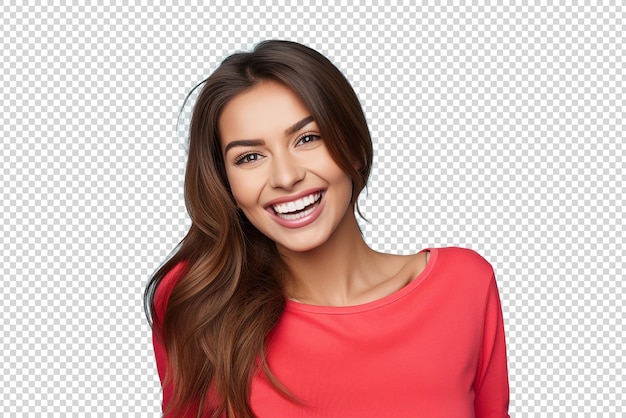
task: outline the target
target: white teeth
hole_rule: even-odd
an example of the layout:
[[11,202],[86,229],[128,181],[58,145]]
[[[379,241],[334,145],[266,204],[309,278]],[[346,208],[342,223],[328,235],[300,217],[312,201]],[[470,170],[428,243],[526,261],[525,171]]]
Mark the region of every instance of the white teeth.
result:
[[[316,201],[321,197],[321,192],[317,192],[312,194],[296,200],[290,202],[279,204],[273,205],[273,209],[279,214],[286,214],[300,210],[304,209],[306,206],[310,205]],[[304,212],[305,214],[308,210]],[[300,213],[296,215],[301,215]]]
[[293,214],[279,214],[278,216],[283,219],[290,220],[296,220],[307,216],[313,212],[316,208],[317,207],[312,207],[304,211]]

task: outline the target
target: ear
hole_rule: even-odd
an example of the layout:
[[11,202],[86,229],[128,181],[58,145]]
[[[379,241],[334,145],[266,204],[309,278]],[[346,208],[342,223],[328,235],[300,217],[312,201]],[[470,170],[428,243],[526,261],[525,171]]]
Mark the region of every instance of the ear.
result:
[[356,160],[354,164],[354,168],[359,172],[361,172],[367,164],[367,155],[365,151],[364,150],[363,154],[360,159]]

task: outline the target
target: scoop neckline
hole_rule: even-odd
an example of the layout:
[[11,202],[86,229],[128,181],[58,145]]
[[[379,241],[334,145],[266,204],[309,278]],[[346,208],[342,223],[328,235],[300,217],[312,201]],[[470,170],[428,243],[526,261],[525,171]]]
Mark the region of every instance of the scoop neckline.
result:
[[392,303],[404,297],[419,287],[431,273],[437,261],[439,251],[435,248],[424,248],[418,252],[418,254],[426,251],[430,251],[429,259],[425,268],[412,280],[408,284],[394,292],[379,299],[361,304],[341,306],[336,306],[314,305],[295,301],[290,299],[286,300],[286,311],[298,311],[311,313],[330,314],[348,314],[362,312],[378,308]]

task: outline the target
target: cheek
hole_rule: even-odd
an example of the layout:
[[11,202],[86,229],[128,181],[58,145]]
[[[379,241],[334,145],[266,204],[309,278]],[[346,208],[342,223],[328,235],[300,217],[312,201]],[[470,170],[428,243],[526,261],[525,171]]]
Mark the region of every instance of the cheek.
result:
[[333,183],[341,185],[345,187],[352,187],[352,181],[347,173],[346,173],[335,163],[331,160],[326,166],[324,171],[327,173],[328,180]]
[[253,175],[246,175],[246,173],[229,173],[228,178],[231,191],[238,206],[242,209],[246,209],[251,206],[257,204],[260,190],[260,185],[257,177]]

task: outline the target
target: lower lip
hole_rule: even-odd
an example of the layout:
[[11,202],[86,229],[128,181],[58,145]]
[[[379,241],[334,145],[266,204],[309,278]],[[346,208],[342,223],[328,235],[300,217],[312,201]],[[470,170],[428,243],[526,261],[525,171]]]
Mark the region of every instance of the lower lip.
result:
[[317,207],[311,213],[304,217],[294,220],[289,220],[278,217],[272,208],[268,208],[268,212],[275,221],[282,226],[289,228],[300,228],[308,225],[315,221],[318,218],[322,211],[324,206],[324,198],[325,194],[323,194]]

